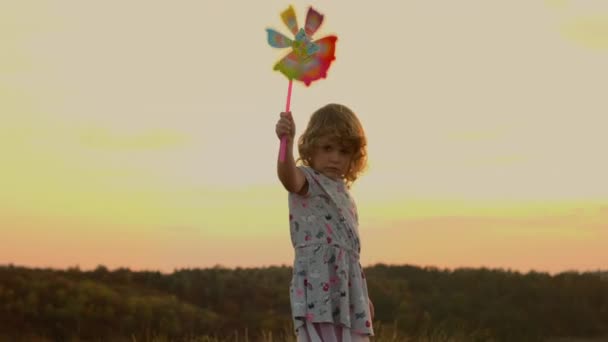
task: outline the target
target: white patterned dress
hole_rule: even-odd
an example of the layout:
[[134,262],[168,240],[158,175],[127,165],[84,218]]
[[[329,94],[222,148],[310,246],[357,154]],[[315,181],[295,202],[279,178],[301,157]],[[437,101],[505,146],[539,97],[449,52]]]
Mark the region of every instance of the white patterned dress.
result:
[[298,166],[304,173],[308,182],[308,192],[304,197],[294,193],[288,195],[289,209],[290,233],[295,255],[292,280],[290,287],[290,297],[293,322],[297,334],[317,323],[331,323],[341,330],[360,336],[373,336],[373,329],[370,314],[366,280],[359,260],[360,244],[358,229],[358,217],[355,203],[348,191],[343,180],[335,181],[307,166]]

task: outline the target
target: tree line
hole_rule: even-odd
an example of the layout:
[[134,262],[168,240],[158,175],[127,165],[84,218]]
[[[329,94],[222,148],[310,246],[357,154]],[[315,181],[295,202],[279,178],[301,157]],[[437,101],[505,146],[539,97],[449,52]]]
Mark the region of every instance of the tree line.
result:
[[[78,268],[58,269],[39,269],[8,265],[0,267],[0,336],[17,338],[26,332],[54,340],[87,339],[112,339],[120,336],[146,340],[155,334],[181,340],[193,336],[229,336],[246,329],[252,341],[264,332],[272,332],[276,336],[293,336],[288,289],[293,269],[287,266],[259,268],[234,268],[180,269],[168,274],[152,271],[134,271],[124,268],[110,270],[103,266],[86,272]],[[378,264],[365,269],[370,295],[377,309],[374,323],[385,335],[422,336],[432,331],[441,331],[447,335],[465,334],[481,341],[491,339],[498,341],[534,341],[552,337],[589,337],[608,336],[608,272],[565,272],[554,275],[538,272],[522,273],[510,270],[479,268],[444,269],[406,265],[395,266]]]

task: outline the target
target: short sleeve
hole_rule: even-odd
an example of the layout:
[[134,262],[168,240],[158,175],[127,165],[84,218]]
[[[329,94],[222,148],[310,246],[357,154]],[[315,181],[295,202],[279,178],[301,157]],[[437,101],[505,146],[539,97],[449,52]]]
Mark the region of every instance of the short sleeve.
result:
[[301,196],[306,198],[317,195],[321,190],[319,182],[319,173],[313,169],[309,167],[305,166],[298,166],[299,169],[302,170],[306,178],[308,185],[308,190],[305,196]]

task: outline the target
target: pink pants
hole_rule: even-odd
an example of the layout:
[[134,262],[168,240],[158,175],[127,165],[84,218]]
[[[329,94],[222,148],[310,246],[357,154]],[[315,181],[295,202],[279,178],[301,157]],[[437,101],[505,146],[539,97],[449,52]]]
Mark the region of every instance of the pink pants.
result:
[[298,329],[297,334],[297,342],[369,342],[370,340],[367,335],[361,335],[351,331],[350,329],[341,325],[336,325],[329,323],[313,323],[306,321],[305,325]]

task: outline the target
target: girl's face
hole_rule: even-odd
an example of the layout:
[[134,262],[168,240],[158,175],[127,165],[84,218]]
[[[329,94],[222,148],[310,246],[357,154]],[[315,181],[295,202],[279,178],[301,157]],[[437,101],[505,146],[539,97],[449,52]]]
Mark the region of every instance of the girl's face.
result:
[[312,156],[311,165],[313,169],[334,180],[338,180],[344,178],[349,169],[354,152],[351,148],[346,147],[340,144],[334,139],[326,137],[320,138]]

